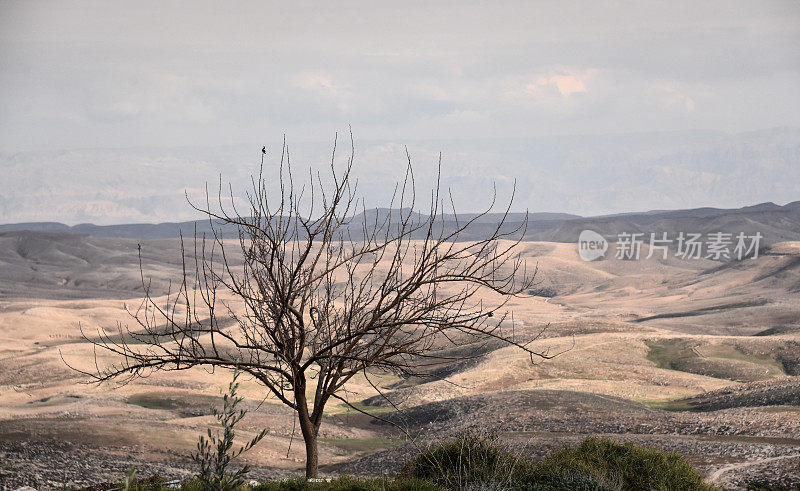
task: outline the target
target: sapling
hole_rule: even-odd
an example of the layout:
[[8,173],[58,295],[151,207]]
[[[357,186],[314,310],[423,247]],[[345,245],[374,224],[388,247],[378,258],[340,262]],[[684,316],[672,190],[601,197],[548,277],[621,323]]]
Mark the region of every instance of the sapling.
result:
[[244,478],[250,469],[246,464],[232,474],[228,474],[228,469],[231,461],[252,448],[267,434],[268,429],[264,429],[248,442],[237,450],[233,450],[236,424],[246,415],[248,409],[238,408],[243,399],[238,394],[239,384],[237,380],[240,374],[238,370],[234,370],[233,378],[228,387],[227,392],[223,394],[223,405],[221,411],[212,405],[211,410],[221,427],[221,430],[213,431],[208,427],[207,436],[199,435],[197,446],[197,453],[192,453],[192,460],[200,467],[197,477],[204,490],[223,491],[233,490],[244,483]]

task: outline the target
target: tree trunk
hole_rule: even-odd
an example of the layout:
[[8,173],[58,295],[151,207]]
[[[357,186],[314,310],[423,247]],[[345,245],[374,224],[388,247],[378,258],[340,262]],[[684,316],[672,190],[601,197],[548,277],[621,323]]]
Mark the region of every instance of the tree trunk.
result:
[[310,420],[307,416],[305,418],[300,415],[300,425],[305,444],[306,452],[306,478],[316,478],[318,475],[318,429]]
[[317,435],[313,434],[307,437],[304,434],[306,451],[306,478],[316,478],[318,475],[318,454]]
[[309,415],[305,391],[305,380],[301,378],[301,380],[295,383],[295,399],[298,419],[306,449],[306,478],[316,478],[318,475],[318,447],[317,443],[318,427],[314,422],[310,414]]

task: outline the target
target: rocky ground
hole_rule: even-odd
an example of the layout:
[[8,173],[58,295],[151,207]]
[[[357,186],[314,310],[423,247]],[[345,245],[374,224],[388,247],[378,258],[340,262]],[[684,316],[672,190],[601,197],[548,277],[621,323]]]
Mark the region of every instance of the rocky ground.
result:
[[[139,477],[159,475],[169,479],[183,479],[193,476],[196,467],[188,455],[143,447],[97,446],[53,440],[47,441],[16,441],[0,440],[0,489],[14,489],[23,485],[42,490],[49,489],[72,489],[108,482],[119,482],[132,466],[137,467]],[[272,479],[289,475],[285,470],[254,466],[249,474],[249,478],[259,480]]]
[[[375,452],[360,451],[351,453],[351,458],[323,467],[324,472],[332,474],[391,475],[418,449],[467,430],[495,435],[513,450],[537,459],[565,445],[576,445],[584,438],[596,435],[677,452],[685,456],[714,482],[724,487],[739,488],[752,481],[800,487],[800,409],[795,406],[740,407],[709,411],[666,411],[620,398],[579,392],[538,390],[498,392],[424,404],[396,413],[385,413],[380,417],[397,423],[415,437],[414,441]],[[40,489],[87,485],[119,478],[134,464],[142,475],[159,474],[173,479],[191,475],[193,465],[187,452],[168,451],[149,445],[81,444],[45,438],[32,439],[23,435],[28,428],[34,433],[35,420],[24,421],[16,420],[0,438],[0,486],[13,487],[27,485]],[[346,423],[352,431],[399,436],[398,432],[385,422],[360,416],[333,416],[326,433],[332,435]],[[297,472],[289,469],[256,465],[251,477],[259,479],[290,475]]]
[[[666,411],[618,398],[600,395],[559,391],[515,391],[475,396],[422,405],[389,417],[420,438],[416,443],[374,454],[336,467],[339,472],[380,474],[392,472],[404,455],[414,451],[417,446],[438,441],[463,431],[475,431],[495,434],[513,449],[537,459],[565,445],[573,445],[590,436],[596,435],[676,452],[686,456],[699,469],[720,485],[733,488],[744,487],[751,479],[766,483],[800,486],[800,408],[793,406],[743,407],[712,411]],[[786,385],[797,384],[793,378]]]
[[110,480],[111,476],[121,476],[132,466],[165,476],[186,477],[192,474],[188,471],[191,462],[187,459],[166,453],[159,459],[142,455],[135,448],[93,446],[55,440],[47,441],[6,441],[0,441],[0,459],[4,463],[0,467],[0,488],[13,488],[21,486],[29,486],[38,489],[58,489],[64,487],[86,486]]

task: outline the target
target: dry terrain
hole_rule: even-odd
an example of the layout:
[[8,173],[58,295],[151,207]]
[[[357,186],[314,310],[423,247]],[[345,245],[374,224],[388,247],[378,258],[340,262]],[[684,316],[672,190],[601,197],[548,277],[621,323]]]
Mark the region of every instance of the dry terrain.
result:
[[[530,264],[538,263],[540,284],[530,296],[512,300],[513,318],[503,328],[530,340],[547,327],[533,345],[552,353],[565,350],[559,357],[534,364],[517,349],[498,345],[479,346],[481,358],[437,368],[428,379],[407,379],[376,373],[372,379],[402,411],[397,411],[362,379],[349,386],[348,399],[407,428],[417,439],[410,443],[392,426],[332,404],[322,430],[321,460],[324,472],[390,473],[418,446],[471,427],[496,433],[508,443],[536,456],[594,434],[682,452],[716,484],[737,488],[752,480],[800,486],[800,303],[800,242],[774,242],[758,258],[724,263],[707,260],[658,259],[623,261],[610,256],[601,261],[583,262],[574,243],[523,242],[523,252]],[[93,347],[80,334],[113,333],[119,323],[131,323],[125,308],[137,308],[142,291],[136,243],[142,243],[144,273],[162,291],[180,274],[180,256],[176,239],[133,240],[51,232],[0,232],[0,486],[62,487],[117,479],[134,463],[141,473],[180,477],[191,473],[190,453],[198,436],[213,420],[208,407],[217,403],[230,374],[199,369],[155,374],[123,386],[85,384],[86,378],[66,367],[93,368]],[[242,390],[251,411],[243,423],[244,436],[268,426],[270,433],[247,457],[258,477],[298,473],[305,459],[298,430],[293,438],[292,413],[272,399],[253,381],[244,381]],[[106,353],[97,353],[101,364],[113,361]]]

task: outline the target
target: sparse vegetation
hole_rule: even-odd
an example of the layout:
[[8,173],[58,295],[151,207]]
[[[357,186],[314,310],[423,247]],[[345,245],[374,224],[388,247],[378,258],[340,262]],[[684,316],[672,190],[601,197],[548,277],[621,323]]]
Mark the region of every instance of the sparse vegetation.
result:
[[693,409],[689,402],[686,398],[681,398],[679,399],[657,400],[642,400],[641,402],[655,409],[659,409],[667,411],[687,411]]
[[649,349],[647,359],[655,363],[658,368],[665,369],[675,369],[673,364],[675,360],[681,358],[684,354],[686,350],[682,343],[677,340],[669,339],[671,340],[665,340],[653,341],[646,343]]
[[670,490],[711,490],[716,488],[703,482],[702,476],[679,454],[628,444],[620,444],[607,439],[589,438],[575,448],[567,448],[554,452],[539,463],[515,454],[492,439],[472,434],[465,434],[447,442],[432,447],[422,452],[405,466],[401,473],[405,476],[426,479],[448,488],[459,489],[474,485],[479,488],[494,489],[567,490],[636,490],[647,489]]
[[403,441],[401,439],[385,438],[320,438],[319,442],[331,444],[343,449],[354,451],[366,451],[370,450],[383,449],[398,445]]
[[[301,477],[283,479],[258,483],[242,483],[233,489],[237,491],[312,491],[316,490],[333,491],[446,491],[441,486],[426,480],[407,478],[368,477],[341,476],[331,479],[315,479],[311,480]],[[204,484],[197,479],[188,480],[180,483],[166,480],[159,476],[153,476],[142,481],[137,480],[134,472],[133,479],[127,479],[121,483],[102,485],[86,488],[81,491],[105,491],[113,489],[120,491],[205,491]]]
[[400,474],[412,478],[427,479],[445,487],[459,489],[469,484],[486,483],[508,486],[523,481],[532,471],[533,463],[502,448],[494,438],[474,433],[465,433],[449,441],[431,446],[420,453],[403,467]]
[[528,292],[529,295],[537,296],[547,298],[553,298],[558,296],[558,291],[553,287],[547,286],[549,287],[544,287],[536,289],[533,289]]
[[[557,450],[539,462],[517,454],[494,437],[483,433],[472,432],[459,435],[451,440],[433,445],[421,451],[400,470],[400,475],[394,478],[341,476],[334,478],[309,480],[301,477],[258,483],[240,483],[233,489],[241,491],[278,491],[323,490],[337,491],[448,490],[477,489],[483,490],[518,489],[534,491],[601,490],[617,491],[652,490],[711,491],[717,489],[703,482],[702,476],[679,454],[628,444],[620,444],[607,439],[589,438],[576,447]],[[178,489],[185,491],[199,491],[208,489],[201,480],[195,479],[170,485],[162,478],[155,476],[140,482],[129,475],[126,488],[132,491]]]
[[[158,475],[154,475],[141,479],[138,476],[138,469],[132,466],[127,472],[123,481],[114,483],[101,483],[80,489],[83,491],[105,491],[109,490],[124,491],[163,491],[176,488],[175,483],[164,478]],[[177,484],[183,490],[184,484]],[[67,489],[66,485],[62,488]]]
[[784,371],[780,363],[771,356],[746,352],[739,346],[723,343],[704,344],[692,339],[675,338],[654,340],[647,343],[649,350],[646,358],[655,363],[658,368],[680,371],[717,378],[738,381],[754,381],[784,375]]
[[192,453],[192,460],[198,465],[199,469],[197,480],[202,491],[232,491],[244,484],[243,478],[249,471],[249,467],[245,465],[230,475],[228,469],[231,461],[256,445],[267,433],[267,429],[263,430],[236,451],[232,451],[235,437],[235,426],[247,413],[247,409],[237,409],[242,399],[237,393],[239,385],[238,380],[240,372],[235,370],[227,392],[223,396],[223,406],[221,410],[212,406],[211,410],[222,428],[221,432],[214,432],[210,427],[207,431],[207,438],[202,435],[198,438],[197,453]]
[[575,474],[594,478],[607,489],[636,490],[646,489],[657,490],[714,490],[713,486],[704,483],[701,474],[697,471],[679,454],[630,444],[620,444],[607,439],[589,438],[576,448],[565,448],[550,455],[534,467],[533,482],[563,479],[565,475]]
[[769,482],[761,480],[754,480],[747,483],[746,489],[749,491],[797,491],[797,486],[776,484]]

